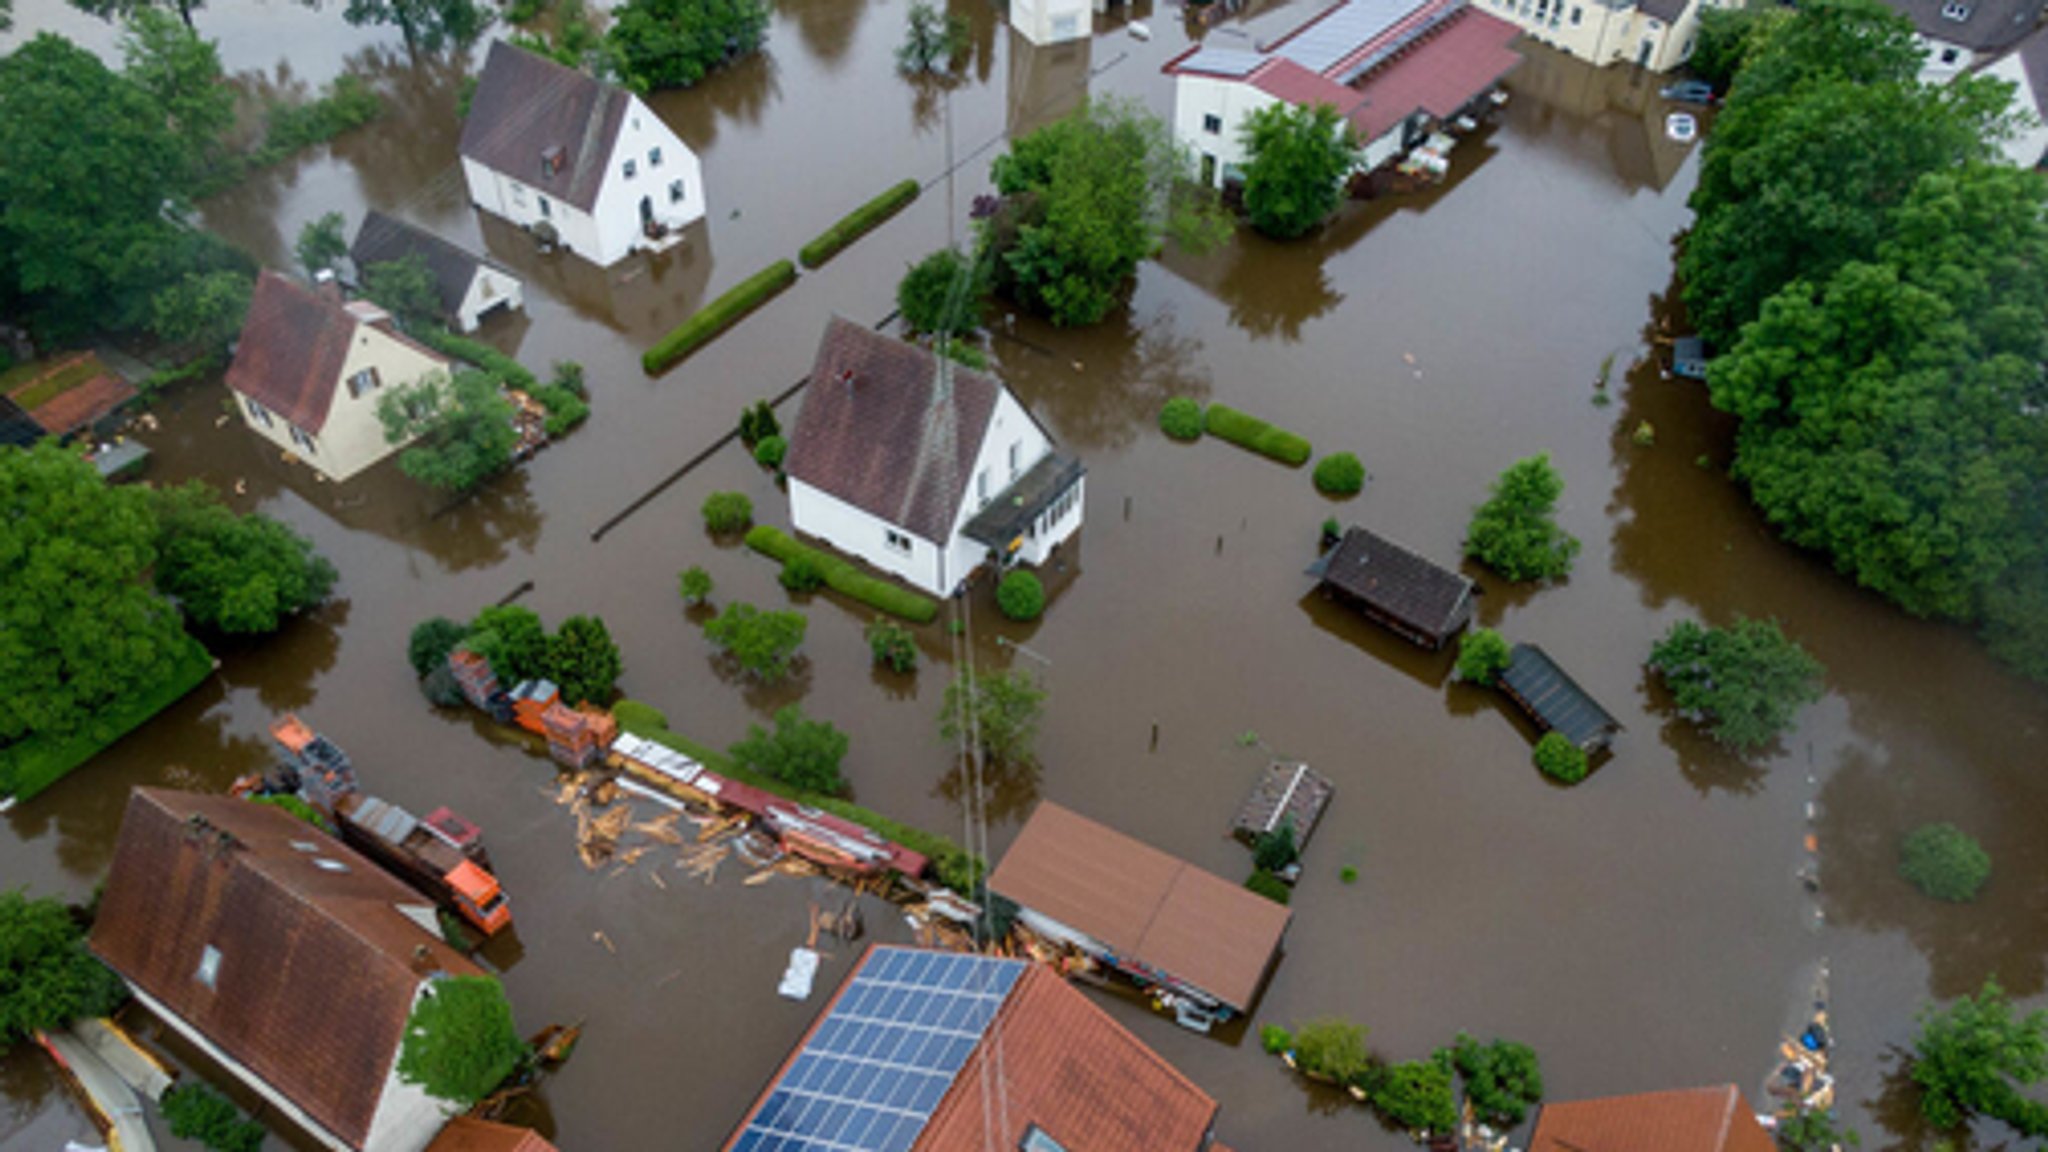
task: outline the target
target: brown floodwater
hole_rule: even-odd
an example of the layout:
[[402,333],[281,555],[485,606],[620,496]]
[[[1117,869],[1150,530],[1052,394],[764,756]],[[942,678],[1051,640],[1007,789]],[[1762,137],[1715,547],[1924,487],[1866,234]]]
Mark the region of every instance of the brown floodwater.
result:
[[[1920,1003],[1997,978],[2030,1001],[2048,991],[2048,852],[2035,832],[2045,795],[2037,755],[2048,694],[1999,670],[1963,631],[1909,619],[1774,537],[1725,477],[1730,426],[1654,361],[1672,318],[1671,251],[1697,162],[1663,137],[1657,77],[1593,70],[1533,47],[1499,121],[1460,148],[1450,181],[1429,193],[1352,205],[1316,237],[1283,246],[1247,234],[1208,257],[1173,253],[1142,268],[1128,308],[1076,333],[991,310],[992,348],[1008,381],[1090,469],[1089,521],[1039,625],[1000,623],[984,588],[969,600],[978,667],[1028,666],[1050,690],[1038,768],[991,781],[992,846],[998,854],[1037,797],[1051,797],[1233,878],[1249,865],[1224,828],[1268,756],[1303,757],[1335,779],[1339,794],[1309,850],[1286,957],[1255,1013],[1257,1023],[1349,1016],[1388,1059],[1419,1058],[1461,1029],[1533,1043],[1557,1098],[1731,1081],[1754,1095],[1822,960],[1831,966],[1843,1102],[1871,1148],[1921,1147],[1898,1057]],[[582,361],[594,394],[590,423],[475,499],[444,507],[388,466],[341,488],[316,482],[225,420],[216,384],[178,393],[161,405],[153,479],[205,478],[310,535],[342,570],[336,602],[259,644],[219,646],[220,674],[86,769],[5,818],[0,877],[38,892],[82,899],[104,872],[131,784],[216,788],[269,762],[266,721],[295,709],[352,752],[369,789],[416,808],[448,803],[484,825],[517,910],[518,946],[496,956],[523,1025],[586,1020],[585,1041],[533,1110],[567,1149],[715,1148],[816,1010],[776,999],[772,985],[818,891],[811,881],[695,883],[656,852],[627,871],[584,871],[547,762],[510,735],[423,703],[402,658],[408,629],[428,614],[463,617],[518,590],[548,619],[600,612],[625,649],[624,689],[700,740],[723,745],[792,699],[850,733],[846,770],[861,801],[903,821],[961,834],[963,784],[934,723],[950,660],[944,629],[924,629],[925,667],[908,679],[872,672],[857,606],[814,596],[802,673],[772,692],[733,682],[680,606],[675,573],[701,563],[724,600],[787,601],[767,561],[705,539],[696,508],[713,489],[746,491],[764,520],[787,524],[782,494],[736,447],[721,451],[594,542],[596,529],[727,431],[742,407],[801,378],[828,315],[881,320],[904,266],[958,234],[1000,139],[1105,93],[1171,110],[1161,63],[1188,43],[1178,7],[1137,5],[1152,39],[1129,36],[1121,9],[1086,44],[1035,50],[972,2],[973,53],[951,92],[910,86],[890,70],[904,0],[782,0],[764,55],[654,106],[703,157],[712,212],[680,250],[605,270],[550,256],[468,208],[455,155],[458,80],[478,57],[411,60],[392,34],[282,0],[216,0],[197,20],[252,91],[364,74],[388,99],[385,119],[203,205],[204,224],[278,265],[306,220],[379,207],[487,252],[528,278],[527,311],[485,331],[531,366]],[[1514,590],[1484,575],[1483,622],[1544,646],[1627,725],[1612,758],[1574,790],[1549,786],[1529,764],[1529,730],[1486,693],[1447,683],[1449,656],[1427,656],[1315,596],[1301,573],[1326,515],[1365,524],[1447,561],[1490,478],[1514,458],[1549,451],[1567,479],[1561,521],[1585,543],[1575,574],[1552,588]],[[1828,666],[1828,694],[1771,753],[1736,761],[1684,725],[1640,668],[1652,640],[1674,619],[1772,615]],[[1223,1103],[1220,1136],[1244,1149],[1404,1148],[1361,1109],[1306,1088],[1255,1048],[1188,1034],[1122,1000],[1100,1001]],[[667,375],[646,377],[637,355],[656,335],[891,182],[927,180],[919,202]],[[1215,441],[1177,445],[1156,432],[1158,404],[1175,393],[1224,401],[1362,456],[1374,479],[1362,496],[1333,503],[1293,472]],[[1986,843],[1999,871],[1977,905],[1935,906],[1894,877],[1897,837],[1926,820],[1953,820]],[[0,1145],[43,1148],[83,1123],[33,1058],[0,1063]],[[51,0],[22,0],[13,37],[52,27],[111,51],[105,27]],[[1297,1],[1206,33],[1267,38],[1314,10]],[[1799,883],[1809,831],[1821,849],[1818,895]],[[1613,356],[1612,405],[1592,403],[1602,361]],[[901,922],[870,909],[877,938],[906,939]]]

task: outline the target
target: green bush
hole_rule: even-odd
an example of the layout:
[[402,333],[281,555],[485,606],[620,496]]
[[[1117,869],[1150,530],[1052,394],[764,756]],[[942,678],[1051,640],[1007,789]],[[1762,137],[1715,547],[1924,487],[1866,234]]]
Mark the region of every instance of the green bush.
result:
[[583,366],[577,361],[559,360],[552,363],[553,376],[550,385],[565,389],[581,400],[589,400],[589,394]]
[[744,409],[738,423],[738,434],[743,443],[751,449],[764,439],[780,435],[780,426],[770,401],[763,399],[752,406]]
[[1004,616],[1013,621],[1027,622],[1038,619],[1042,614],[1045,604],[1045,595],[1041,581],[1034,573],[1021,569],[1014,569],[1004,575],[998,585],[996,595],[998,605]]
[[423,678],[435,669],[444,665],[449,655],[468,635],[468,626],[448,618],[437,616],[421,622],[412,631],[408,645],[408,660],[417,677]]
[[457,334],[442,328],[429,326],[411,335],[420,342],[448,356],[468,362],[512,388],[531,393],[539,386],[536,377],[525,367],[487,343]]
[[805,268],[815,268],[916,199],[920,192],[919,181],[907,178],[849,213],[801,249],[799,255]]
[[771,685],[781,682],[788,675],[807,631],[807,619],[798,612],[764,612],[745,602],[735,602],[727,605],[719,615],[704,624],[705,637],[736,660],[740,667],[761,683]]
[[850,744],[846,735],[829,722],[809,720],[794,703],[776,711],[772,731],[750,724],[747,737],[731,746],[728,752],[733,761],[805,791],[837,796],[846,790],[846,783],[838,768]]
[[1293,819],[1285,819],[1276,830],[1260,834],[1254,841],[1253,852],[1255,866],[1259,871],[1279,873],[1299,861],[1299,852]]
[[988,293],[987,264],[949,248],[934,252],[909,269],[897,287],[897,304],[904,322],[912,332],[952,336],[968,334],[978,326],[982,300]]
[[985,372],[990,369],[991,363],[987,355],[981,348],[958,337],[947,337],[937,342],[934,348],[936,354],[971,369]]
[[589,411],[588,403],[569,389],[558,384],[549,384],[539,388],[530,395],[547,410],[543,426],[550,439],[559,438],[587,418]]
[[1291,888],[1276,875],[1263,869],[1258,869],[1253,872],[1244,883],[1245,888],[1276,903],[1283,905],[1289,904],[1291,897]]
[[761,525],[749,530],[745,538],[748,546],[761,554],[786,563],[795,556],[809,556],[823,573],[825,585],[833,590],[877,609],[916,623],[927,623],[936,618],[939,606],[935,600],[881,578],[868,575],[851,562],[802,544],[771,526]]
[[1344,1084],[1352,1083],[1367,1072],[1372,1061],[1365,1043],[1366,1029],[1337,1018],[1322,1018],[1297,1026],[1294,1047],[1298,1066],[1303,1072]]
[[649,375],[658,374],[679,361],[796,280],[796,269],[785,259],[774,264],[744,281],[692,315],[666,335],[643,355],[643,368]]
[[1340,870],[1340,878],[1341,882],[1348,885],[1356,882],[1359,876],[1358,869],[1351,865],[1345,865]]
[[1572,785],[1584,779],[1589,769],[1587,754],[1560,732],[1553,731],[1545,734],[1534,747],[1533,762],[1547,777]]
[[918,661],[918,654],[914,638],[908,629],[888,619],[878,617],[867,625],[864,633],[870,647],[874,662],[902,675],[915,671]]
[[66,1028],[76,1020],[106,1015],[116,1009],[127,994],[123,981],[87,950],[84,930],[69,908],[54,898],[28,899],[21,889],[0,890],[0,1053],[37,1032]]
[[181,650],[167,675],[154,686],[102,708],[89,726],[63,737],[35,735],[0,749],[0,797],[10,796],[26,802],[194,689],[214,671],[214,659],[197,641],[181,636]]
[[251,802],[278,808],[308,824],[325,831],[333,832],[326,819],[316,808],[298,796],[290,794],[268,794],[251,796]]
[[779,435],[769,435],[759,440],[754,446],[753,455],[757,463],[769,469],[779,469],[785,460],[787,452],[787,441]]
[[1290,466],[1300,466],[1312,456],[1312,447],[1308,441],[1298,435],[1279,429],[1218,402],[1208,406],[1204,415],[1204,429],[1207,433]]
[[1291,1032],[1281,1026],[1269,1024],[1260,1029],[1259,1036],[1262,1050],[1270,1055],[1277,1055],[1293,1047],[1294,1038]]
[[1363,489],[1366,479],[1366,470],[1356,456],[1349,452],[1341,452],[1326,457],[1318,461],[1313,473],[1313,483],[1317,490],[1327,495],[1340,496],[1354,495]]
[[1188,442],[1200,439],[1204,428],[1204,410],[1201,404],[1189,397],[1175,396],[1166,401],[1160,412],[1159,421],[1162,431],[1172,439]]
[[1390,1065],[1372,1077],[1369,1092],[1373,1107],[1389,1122],[1413,1134],[1450,1133],[1457,1125],[1457,1107],[1450,1069],[1445,1061],[1417,1060]]
[[679,577],[679,593],[687,604],[701,604],[707,600],[713,589],[712,577],[700,566],[692,566],[681,573]]
[[1951,824],[1940,823],[1920,826],[1902,841],[1898,869],[1900,874],[1926,894],[1940,900],[1959,903],[1972,901],[1991,874],[1992,860],[1978,842]]
[[1511,649],[1507,642],[1494,630],[1475,626],[1461,636],[1455,672],[1462,681],[1484,686],[1492,686],[1511,660]]
[[162,1113],[173,1135],[179,1139],[196,1140],[212,1152],[254,1152],[264,1141],[265,1131],[262,1126],[246,1119],[230,1100],[202,1083],[179,1084],[165,1091],[160,1102]]
[[1328,517],[1321,523],[1321,535],[1325,540],[1334,541],[1341,540],[1343,533],[1342,527],[1338,519],[1334,517]]
[[1730,627],[1708,629],[1691,620],[1678,620],[1653,647],[1648,663],[1671,691],[1681,715],[1707,725],[1714,740],[1741,753],[1766,746],[1793,726],[1800,708],[1821,698],[1824,667],[1770,621],[1738,617]]
[[1545,453],[1512,464],[1493,482],[1490,498],[1473,512],[1465,544],[1466,554],[1492,568],[1510,581],[1521,582],[1562,578],[1568,574],[1581,543],[1554,523],[1554,513],[1564,482]]
[[701,507],[707,532],[716,535],[728,535],[746,530],[752,520],[752,501],[742,493],[721,491],[709,494]]
[[1484,1046],[1462,1031],[1457,1034],[1452,1048],[1442,1053],[1465,1081],[1466,1096],[1481,1121],[1501,1130],[1520,1126],[1529,1109],[1540,1102],[1545,1091],[1538,1058],[1529,1045],[1498,1039]]
[[824,574],[815,557],[799,555],[785,561],[780,571],[778,578],[782,586],[789,591],[803,593],[813,592],[824,585]]
[[651,733],[668,728],[668,722],[664,713],[648,704],[631,698],[618,701],[612,708],[613,717],[622,729],[651,738]]

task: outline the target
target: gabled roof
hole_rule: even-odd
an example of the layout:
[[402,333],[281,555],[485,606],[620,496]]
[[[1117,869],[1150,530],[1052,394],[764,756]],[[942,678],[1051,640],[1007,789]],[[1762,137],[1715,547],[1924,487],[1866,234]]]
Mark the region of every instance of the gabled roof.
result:
[[1507,667],[1500,675],[1501,684],[1544,728],[1560,732],[1576,746],[1586,750],[1603,744],[1622,726],[1540,647],[1532,644],[1515,644]]
[[[586,212],[592,209],[606,176],[621,123],[632,100],[628,92],[501,40],[492,42],[459,141],[459,154]],[[557,149],[558,163],[544,165],[544,158]]]
[[[430,902],[345,846],[276,807],[225,797],[139,787],[130,796],[90,946],[101,959],[343,1140],[358,1147],[366,1137],[420,984],[427,974],[480,975],[480,970],[398,909]],[[198,976],[209,947],[218,957],[211,987]]]
[[989,887],[1010,901],[1093,938],[1123,957],[1179,979],[1242,1011],[1248,1009],[1276,956],[1292,914],[1285,907],[1052,802],[1042,800],[990,878]]
[[45,434],[62,437],[89,428],[138,395],[134,387],[103,364],[92,352],[75,352],[21,366],[5,374],[9,404],[0,416],[21,412]]
[[435,234],[372,209],[363,220],[348,254],[360,272],[373,264],[398,260],[413,254],[419,255],[433,275],[444,314],[452,316],[458,312],[479,269],[488,266],[510,277],[510,273],[495,263],[474,255]]
[[265,270],[257,280],[233,361],[226,376],[227,385],[309,433],[317,435],[324,426],[358,320],[337,300],[328,298],[278,272]]
[[461,1116],[451,1120],[428,1146],[426,1152],[557,1152],[556,1147],[533,1130]]
[[1637,8],[1646,15],[1661,21],[1668,25],[1675,25],[1684,14],[1693,0],[1638,0]]
[[[1887,5],[1912,20],[1917,31],[1927,39],[1956,45],[1978,52],[1998,52],[2016,43],[2033,31],[2040,22],[2045,0],[1886,0]],[[1950,17],[1951,12],[1963,14],[1960,20]]]
[[1542,1108],[1527,1152],[1774,1152],[1775,1146],[1733,1084],[1716,1087],[1666,1091],[1548,1104]]
[[2019,98],[2026,101],[2038,115],[2048,111],[2048,25],[2030,34],[2013,50],[2029,91],[2016,94]]
[[1517,26],[1483,11],[1470,7],[1457,10],[1370,72],[1350,90],[1363,103],[1348,117],[1363,139],[1378,138],[1418,111],[1443,120],[1494,88],[1523,58],[1511,46],[1522,34]]
[[940,403],[938,360],[926,350],[834,315],[822,336],[790,444],[786,465],[789,476],[928,541],[944,544],[951,536],[1003,386],[990,376],[952,364],[950,402]]
[[1435,637],[1447,636],[1461,625],[1470,612],[1474,583],[1456,572],[1446,569],[1394,542],[1360,527],[1351,527],[1338,545],[1309,570],[1330,586],[1399,621]]

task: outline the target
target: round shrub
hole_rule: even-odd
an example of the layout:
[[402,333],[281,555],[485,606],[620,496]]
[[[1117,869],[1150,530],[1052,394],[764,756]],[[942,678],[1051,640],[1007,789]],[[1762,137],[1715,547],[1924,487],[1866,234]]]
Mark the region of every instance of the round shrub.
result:
[[1318,462],[1313,472],[1313,482],[1318,491],[1331,496],[1347,496],[1355,494],[1362,490],[1366,479],[1365,467],[1353,453],[1341,452],[1326,457]]
[[1006,617],[1014,621],[1026,622],[1036,620],[1042,613],[1045,602],[1043,586],[1038,577],[1029,571],[1018,569],[1010,572],[1003,577],[997,588],[997,600],[999,608]]
[[1253,872],[1244,883],[1245,888],[1257,894],[1282,905],[1286,905],[1290,902],[1291,891],[1287,884],[1274,874],[1262,869]]
[[1900,874],[1926,894],[1940,900],[1960,903],[1973,900],[1991,873],[1991,859],[1978,842],[1952,825],[1941,823],[1925,825],[1913,831],[1902,842],[1899,863]]
[[1195,441],[1203,434],[1204,414],[1202,406],[1193,399],[1183,396],[1176,396],[1165,402],[1160,413],[1159,420],[1162,431],[1171,438],[1182,441]]
[[913,672],[917,668],[918,655],[914,638],[908,629],[892,621],[878,617],[867,626],[865,633],[875,663],[901,674]]
[[468,630],[466,626],[449,618],[437,616],[421,622],[411,632],[408,647],[408,659],[417,677],[425,677],[435,669],[444,666],[450,653],[467,638]]
[[1534,763],[1546,776],[1566,784],[1574,784],[1584,779],[1589,769],[1587,754],[1561,733],[1553,731],[1545,734],[1536,744],[1533,755]]
[[1292,1033],[1282,1026],[1271,1024],[1261,1027],[1259,1034],[1262,1050],[1270,1055],[1277,1055],[1292,1047],[1294,1040]]
[[797,555],[785,561],[778,578],[781,584],[791,592],[812,593],[825,584],[824,571],[815,559],[807,555]]
[[1510,647],[1497,631],[1475,626],[1461,636],[1456,667],[1458,679],[1483,686],[1491,686],[1510,663]]
[[755,445],[753,454],[756,461],[765,468],[775,469],[781,466],[787,453],[787,441],[779,435],[769,435],[758,441]]
[[750,499],[742,493],[732,492],[715,492],[707,497],[702,507],[702,511],[707,531],[714,535],[730,535],[743,531],[752,521],[752,507]]
[[964,335],[978,326],[982,298],[988,292],[988,274],[986,266],[953,249],[942,249],[927,256],[907,272],[897,288],[897,302],[905,324],[918,333]]
[[713,589],[713,578],[700,566],[692,566],[681,573],[679,577],[679,593],[687,604],[702,604],[707,600]]

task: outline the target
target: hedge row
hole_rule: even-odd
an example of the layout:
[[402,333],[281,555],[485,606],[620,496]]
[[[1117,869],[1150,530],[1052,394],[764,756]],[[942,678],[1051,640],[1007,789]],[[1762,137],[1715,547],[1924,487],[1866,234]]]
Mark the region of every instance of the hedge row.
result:
[[664,371],[789,285],[796,279],[796,270],[788,260],[779,261],[739,284],[692,315],[665,336],[643,355],[643,368],[650,375]]
[[472,363],[513,388],[530,393],[538,386],[534,374],[515,360],[483,342],[465,337],[444,329],[427,328],[414,335],[416,339],[449,356]]
[[1291,466],[1300,466],[1313,455],[1309,441],[1295,434],[1272,426],[1262,421],[1219,403],[1211,403],[1204,414],[1204,426],[1207,433]]
[[935,600],[884,579],[869,575],[854,564],[835,555],[804,545],[772,526],[758,525],[747,532],[744,542],[757,552],[784,563],[799,559],[809,560],[823,576],[825,584],[835,591],[882,611],[919,624],[927,623],[936,618],[939,606]]
[[155,688],[104,710],[87,729],[59,741],[35,736],[0,751],[0,796],[24,801],[36,795],[196,688],[214,670],[213,658],[202,645],[188,637],[168,676]]
[[800,258],[805,268],[816,268],[915,199],[920,193],[919,183],[914,179],[906,179],[842,218],[800,250]]
[[695,760],[715,772],[756,788],[824,810],[863,826],[930,859],[940,881],[958,892],[970,893],[976,880],[985,872],[986,863],[965,853],[959,846],[946,837],[897,823],[872,811],[839,798],[811,793],[739,765],[727,754],[671,731],[663,714],[651,706],[631,699],[618,702],[612,713],[622,729],[637,736],[659,743]]

